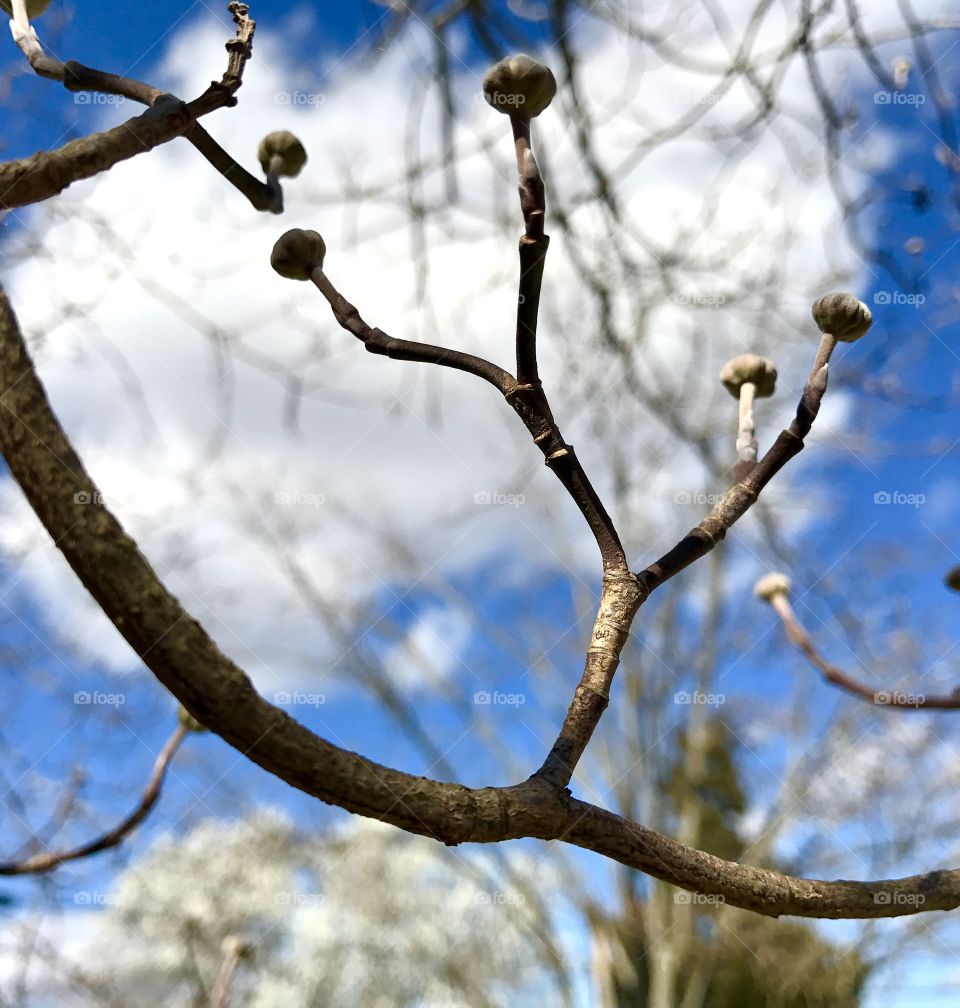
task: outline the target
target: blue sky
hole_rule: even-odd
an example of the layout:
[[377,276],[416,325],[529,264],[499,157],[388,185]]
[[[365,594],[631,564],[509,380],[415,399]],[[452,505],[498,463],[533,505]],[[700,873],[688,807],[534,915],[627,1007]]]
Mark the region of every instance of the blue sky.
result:
[[[864,219],[870,241],[888,251],[901,267],[899,278],[878,267],[864,271],[870,285],[858,292],[875,311],[876,324],[869,338],[836,354],[832,383],[853,396],[850,436],[814,440],[799,461],[835,490],[823,521],[801,533],[797,549],[825,579],[806,582],[802,611],[812,629],[840,627],[830,607],[833,594],[863,593],[864,605],[880,604],[884,615],[877,630],[893,630],[898,619],[913,620],[935,648],[924,660],[936,659],[935,631],[953,638],[960,604],[942,588],[942,575],[960,560],[955,516],[960,487],[953,461],[960,447],[957,322],[952,289],[960,256],[948,206],[949,172],[932,153],[933,104],[878,102],[869,88],[843,96],[859,115],[857,130],[865,135],[878,126],[894,135],[898,153],[876,177]],[[103,822],[129,804],[130,792],[117,799],[114,768],[146,770],[169,731],[169,701],[148,677],[116,679],[104,666],[78,667],[73,658],[66,679],[88,690],[123,691],[124,707],[78,724],[72,708],[43,694],[21,699],[19,726],[7,738],[28,765],[38,760],[52,774],[66,770],[66,757],[49,756],[52,739],[67,731],[72,742],[68,756],[89,751],[88,799],[103,812]],[[43,38],[57,55],[150,79],[168,41],[195,21],[219,20],[227,36],[229,17],[216,6],[195,5],[170,21],[168,34],[157,40],[154,14],[145,18],[142,6],[107,2],[82,13],[55,0]],[[284,805],[304,824],[321,823],[331,814],[240,759],[215,738],[201,738],[189,746],[211,765],[192,766],[189,751],[179,761],[154,826],[161,828],[221,813],[236,799]],[[384,8],[364,2],[323,5],[322,15],[307,8],[256,10],[259,38],[282,37],[291,55],[309,69],[341,60],[383,19]],[[65,92],[24,72],[14,76],[5,102],[2,156],[12,157],[55,146],[86,128],[88,117]],[[431,769],[377,704],[352,693],[307,712],[302,719],[328,738],[394,765],[425,773]],[[774,660],[798,675],[806,671],[773,631],[764,647],[742,662],[734,651],[720,657],[736,669],[724,682],[730,691],[782,702],[791,694],[788,679],[766,674]],[[17,571],[7,571],[9,598],[17,601],[8,619],[5,642],[30,656],[31,667],[41,673],[63,650],[28,600],[16,591]],[[50,896],[70,907],[76,886],[108,888],[113,871],[151,843],[150,827],[115,854],[51,881]],[[463,659],[482,675],[484,689],[522,692],[527,671],[488,640],[467,639]],[[498,587],[494,571],[480,567],[463,576],[457,587],[474,600],[487,619],[513,629],[520,588]],[[489,783],[496,770],[478,743],[461,743],[462,725],[447,714],[439,716],[426,708],[441,749],[457,744],[454,761],[465,784]],[[390,586],[371,615],[387,613],[405,626],[436,602],[428,592]],[[512,747],[534,769],[542,752],[542,743],[524,725],[524,711],[508,707],[494,712]],[[557,631],[568,626],[574,613],[570,584],[557,576],[533,611]],[[950,1002],[926,991],[919,964],[915,988],[908,982],[883,995],[885,1005],[938,1005]],[[878,390],[864,383],[902,360],[903,389]],[[856,436],[876,437],[898,449],[881,458],[858,450]],[[945,79],[956,81],[959,65],[946,38],[937,49]],[[922,715],[933,731],[949,739],[951,715]],[[481,66],[486,59],[475,45],[461,53],[464,61]],[[842,700],[821,686],[817,702],[830,709]],[[5,884],[0,890],[27,897],[31,882]],[[761,767],[759,757],[743,754],[746,779]],[[571,681],[579,673],[575,652],[560,656],[570,667]],[[905,243],[919,236],[925,243],[919,252],[906,252]],[[535,37],[536,26],[516,20],[526,38]],[[732,535],[731,559],[747,556]],[[942,445],[905,451],[903,446],[922,445],[935,437]],[[20,226],[12,216],[4,220],[0,235]],[[888,715],[864,710],[862,716],[869,724]],[[920,668],[916,688],[934,690]],[[901,397],[922,399],[919,408],[905,409]],[[913,82],[907,92],[925,95],[927,89]],[[949,655],[936,669],[947,671]],[[229,773],[229,788],[217,778]]]

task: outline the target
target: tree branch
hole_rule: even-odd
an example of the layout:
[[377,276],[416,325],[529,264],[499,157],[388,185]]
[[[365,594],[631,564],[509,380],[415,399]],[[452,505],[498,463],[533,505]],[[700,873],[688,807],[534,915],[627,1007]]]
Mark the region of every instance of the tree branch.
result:
[[339,324],[363,342],[367,351],[397,359],[430,363],[462,370],[480,377],[494,385],[518,415],[544,455],[546,464],[559,479],[582,512],[598,544],[605,572],[627,572],[627,563],[625,553],[613,523],[575,454],[573,447],[565,442],[555,422],[541,385],[524,385],[499,366],[469,354],[436,346],[395,339],[379,329],[372,328],[363,320],[358,311],[333,285],[320,266],[311,273],[311,279],[327,300]]
[[118,95],[148,106],[148,111],[111,130],[69,142],[61,148],[0,165],[0,211],[43,201],[63,191],[73,182],[95,176],[124,161],[183,135],[258,211],[282,212],[282,193],[277,185],[258,181],[219,146],[197,120],[215,110],[236,105],[235,92],[239,89],[247,60],[251,57],[255,23],[248,15],[248,5],[234,2],[228,5],[237,28],[236,36],[227,42],[228,66],[220,82],[213,82],[202,96],[187,105],[163,90],[139,81],[94,69],[74,61],[60,62],[44,54],[38,42],[24,50],[34,69],[41,76],[60,81],[69,92],[88,91]]
[[799,622],[785,592],[778,592],[768,600],[778,615],[789,639],[821,674],[824,680],[875,706],[904,710],[960,710],[960,687],[949,695],[929,696],[920,692],[915,693],[899,690],[873,688],[853,678],[822,658],[805,628]]
[[148,784],[138,805],[121,823],[95,840],[70,850],[43,852],[18,861],[0,862],[0,876],[13,876],[48,872],[66,862],[79,860],[120,845],[147,817],[159,799],[167,770],[173,758],[190,729],[181,724],[172,733],[157,758]]
[[0,288],[0,416],[0,448],[12,474],[44,526],[94,599],[143,661],[192,716],[262,768],[304,792],[346,809],[452,845],[467,842],[491,842],[524,837],[564,840],[693,891],[720,896],[730,904],[774,916],[781,914],[834,918],[892,917],[960,906],[960,870],[943,870],[886,882],[816,881],[726,862],[568,796],[563,790],[536,779],[511,787],[474,789],[404,773],[333,745],[260,697],[244,672],[220,651],[201,625],[183,609],[106,506],[53,413],[30,358],[8,299]]

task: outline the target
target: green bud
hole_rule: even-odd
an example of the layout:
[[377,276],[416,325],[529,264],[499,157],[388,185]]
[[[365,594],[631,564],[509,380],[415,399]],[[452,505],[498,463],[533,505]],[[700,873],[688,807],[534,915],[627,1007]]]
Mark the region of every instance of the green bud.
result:
[[746,353],[732,359],[726,363],[720,373],[720,380],[733,397],[739,397],[741,386],[747,382],[754,384],[756,397],[763,398],[773,396],[778,371],[771,360],[751,353]]
[[868,307],[849,293],[832,293],[820,298],[812,307],[812,315],[821,332],[832,335],[838,340],[845,342],[853,342],[861,338],[868,330],[872,323],[872,316]]
[[266,135],[261,141],[258,148],[258,158],[264,173],[269,173],[273,157],[278,157],[283,161],[277,174],[287,177],[295,177],[299,174],[307,160],[307,154],[299,139],[293,134],[287,131],[277,131]]
[[326,249],[325,244],[320,234],[312,230],[292,229],[282,235],[275,244],[271,256],[271,265],[277,273],[288,279],[309,280],[314,270],[323,266]]
[[541,114],[550,104],[557,91],[556,81],[550,68],[523,53],[500,61],[487,71],[483,81],[483,91],[486,101],[499,112],[531,119]]
[[760,578],[754,586],[754,595],[763,600],[769,602],[777,595],[788,595],[791,589],[791,580],[786,574],[778,572],[772,572]]

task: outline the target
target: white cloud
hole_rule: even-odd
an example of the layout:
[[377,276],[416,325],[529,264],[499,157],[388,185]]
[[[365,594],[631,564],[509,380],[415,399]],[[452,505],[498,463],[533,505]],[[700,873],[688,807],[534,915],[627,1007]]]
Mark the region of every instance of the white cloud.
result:
[[[328,237],[328,274],[368,320],[401,337],[433,340],[509,361],[513,328],[515,250],[489,221],[491,204],[516,210],[508,130],[481,101],[466,103],[456,128],[463,150],[496,136],[495,160],[479,152],[464,158],[459,170],[465,208],[428,222],[430,311],[421,311],[406,211],[394,186],[356,212],[316,203],[348,170],[359,185],[392,179],[408,124],[412,59],[425,42],[415,27],[369,73],[335,61],[314,102],[281,99],[304,87],[269,34],[259,36],[237,109],[215,114],[207,126],[249,168],[262,133],[284,127],[300,134],[311,156],[304,176],[288,185],[285,217],[258,216],[182,141],[138,158],[26,215],[45,252],[8,272],[9,286],[56,409],[108,500],[174,590],[263,687],[292,674],[267,653],[278,638],[304,646],[320,662],[331,656],[310,606],[258,532],[258,522],[283,538],[326,600],[350,605],[390,588],[389,542],[402,535],[415,549],[420,573],[463,571],[495,553],[511,558],[504,577],[548,564],[592,572],[595,548],[523,430],[493,390],[471,377],[373,357],[336,326],[314,288],[281,280],[266,265],[273,241],[287,226],[316,226]],[[136,666],[131,654],[75,582],[9,483],[0,501],[7,514],[0,541],[17,566],[18,581],[64,637],[118,671]],[[789,168],[790,153],[770,134],[730,176],[704,249],[722,250],[737,233],[771,217],[795,216],[797,263],[817,263],[834,204],[822,177],[791,190],[774,184]],[[643,116],[665,120],[695,102],[701,76],[636,63],[621,42],[590,27],[584,38],[585,100],[598,117],[598,147],[627,156],[628,125]],[[709,142],[667,144],[623,182],[625,241],[635,247],[635,228],[664,240],[695,216],[718,164]],[[546,380],[561,384],[559,319],[582,320],[583,287],[560,234],[551,253],[542,341]],[[200,92],[217,69],[224,25],[210,22],[174,39],[157,75],[181,96]],[[558,193],[581,190],[585,179],[560,108],[537,126]],[[651,522],[687,523],[671,504],[679,473],[694,487],[699,465],[680,450],[668,470],[651,471],[638,504]],[[689,311],[667,302],[636,366],[671,365],[688,354]],[[289,369],[312,393],[300,411],[300,437],[284,428],[285,390],[262,362]],[[717,359],[741,348],[744,334],[734,308],[712,317]],[[740,276],[777,254],[761,233],[735,266]],[[748,102],[736,91],[709,111],[712,121],[732,121]],[[604,493],[612,479],[587,439],[580,450]],[[410,633],[461,635],[438,610]],[[476,494],[523,494],[524,507],[477,505]],[[239,340],[224,365],[231,380],[218,387],[217,355],[228,335]],[[579,227],[601,233],[597,210],[588,203],[575,213]],[[724,264],[697,280],[700,290],[720,290],[727,276]],[[438,110],[429,100],[422,111],[423,136],[436,138]],[[401,643],[390,665],[400,678],[411,674]],[[58,317],[57,307],[74,302],[90,306],[81,317]],[[457,93],[478,92],[478,75],[462,71]],[[440,171],[425,180],[424,199],[443,193]],[[615,117],[608,112],[634,86],[638,100]],[[566,433],[576,442],[590,419],[581,412]],[[663,442],[662,429],[634,430],[637,441]],[[810,354],[786,348],[791,369]],[[779,37],[771,22],[766,46]]]

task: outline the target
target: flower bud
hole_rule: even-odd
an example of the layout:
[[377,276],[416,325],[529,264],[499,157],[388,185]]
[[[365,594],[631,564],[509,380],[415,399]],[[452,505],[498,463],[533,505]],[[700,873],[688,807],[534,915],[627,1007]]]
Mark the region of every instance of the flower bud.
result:
[[271,256],[271,265],[277,273],[288,279],[309,280],[314,270],[323,266],[326,249],[325,244],[320,234],[312,230],[292,229],[282,235],[274,245]]
[[236,960],[252,958],[254,951],[254,944],[248,939],[244,937],[236,935],[228,935],[222,940],[221,947],[222,954],[227,958]]
[[769,359],[748,352],[732,359],[726,363],[720,373],[720,380],[735,399],[739,397],[741,385],[749,382],[755,385],[755,397],[763,398],[771,396],[774,392],[777,375],[776,367]]
[[274,156],[280,158],[282,163],[277,174],[287,177],[294,177],[299,174],[307,160],[307,154],[299,139],[293,134],[287,131],[277,131],[266,135],[261,141],[258,148],[258,158],[264,173],[268,173]]
[[791,589],[791,580],[786,574],[778,572],[772,572],[760,578],[754,586],[754,595],[763,600],[769,602],[776,596],[781,594],[788,595]]
[[556,81],[549,67],[524,54],[519,54],[502,60],[489,69],[483,80],[483,91],[486,101],[499,112],[531,119],[541,114],[550,104],[557,91]]
[[859,339],[865,334],[872,324],[872,315],[867,306],[848,293],[832,293],[820,298],[812,307],[812,316],[822,333],[829,334],[844,342],[853,342]]

